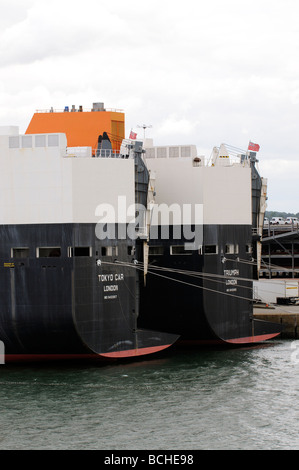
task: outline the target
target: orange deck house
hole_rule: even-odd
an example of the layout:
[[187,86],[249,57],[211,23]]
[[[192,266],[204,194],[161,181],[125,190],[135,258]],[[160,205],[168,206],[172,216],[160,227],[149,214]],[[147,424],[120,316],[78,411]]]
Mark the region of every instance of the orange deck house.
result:
[[91,147],[94,155],[97,147],[98,139],[99,135],[103,135],[103,131],[107,133],[109,137],[114,151],[119,151],[121,143],[125,135],[125,117],[123,112],[119,110],[106,110],[103,103],[93,103],[93,108],[88,111],[84,111],[81,105],[77,110],[74,104],[70,110],[67,105],[63,111],[57,111],[52,108],[48,111],[38,111],[34,114],[25,134],[60,133],[65,133],[67,137],[67,143],[68,147]]

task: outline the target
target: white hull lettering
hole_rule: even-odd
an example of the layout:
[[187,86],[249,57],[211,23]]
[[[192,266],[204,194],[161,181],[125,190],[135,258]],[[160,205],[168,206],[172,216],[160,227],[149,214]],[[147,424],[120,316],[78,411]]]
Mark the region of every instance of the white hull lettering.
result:
[[106,287],[105,285],[103,289],[105,293],[106,292],[118,291],[118,285],[106,285]]
[[98,275],[98,278],[99,282],[111,282],[116,281],[114,282],[123,281],[124,279],[124,274],[122,273],[120,274],[102,274]]
[[229,270],[224,270],[224,275],[227,276],[239,276],[239,269],[233,269]]

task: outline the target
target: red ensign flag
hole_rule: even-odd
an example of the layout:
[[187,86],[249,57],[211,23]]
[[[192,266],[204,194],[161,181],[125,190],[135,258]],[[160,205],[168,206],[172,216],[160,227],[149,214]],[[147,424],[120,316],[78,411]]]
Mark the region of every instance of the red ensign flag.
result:
[[259,151],[260,147],[259,145],[250,141],[248,146],[248,150],[257,151],[255,152]]
[[131,130],[129,138],[132,139],[136,139],[137,135],[137,133],[135,133],[132,131]]

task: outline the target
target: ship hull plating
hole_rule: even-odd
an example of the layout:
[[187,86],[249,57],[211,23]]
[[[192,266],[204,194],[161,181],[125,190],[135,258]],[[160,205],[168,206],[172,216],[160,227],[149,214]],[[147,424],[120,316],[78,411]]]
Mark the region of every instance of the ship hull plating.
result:
[[251,226],[213,225],[204,225],[203,230],[203,245],[197,250],[185,250],[184,245],[188,240],[177,240],[170,234],[169,240],[158,239],[150,241],[149,271],[142,293],[140,324],[145,328],[152,328],[180,335],[179,342],[192,344],[197,343],[245,344],[258,342],[275,337],[281,332],[281,325],[258,321],[253,318],[252,285],[252,253]]
[[172,344],[178,338],[173,335],[140,329],[137,322],[138,315],[136,304],[136,273],[127,267],[114,264],[116,259],[131,263],[134,257],[134,245],[129,239],[97,240],[94,224],[33,224],[31,225],[6,225],[1,226],[0,309],[0,339],[5,347],[5,354],[8,359],[29,358],[41,358],[98,357],[103,358],[134,357],[162,350]]

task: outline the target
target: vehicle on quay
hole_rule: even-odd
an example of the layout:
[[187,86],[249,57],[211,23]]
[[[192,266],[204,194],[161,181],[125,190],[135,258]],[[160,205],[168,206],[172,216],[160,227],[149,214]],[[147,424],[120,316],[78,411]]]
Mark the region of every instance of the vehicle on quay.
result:
[[298,226],[299,224],[299,219],[296,217],[287,217],[285,221],[285,224],[293,225],[294,226]]
[[270,224],[273,225],[284,225],[285,223],[285,222],[284,218],[280,217],[272,217],[270,221]]

